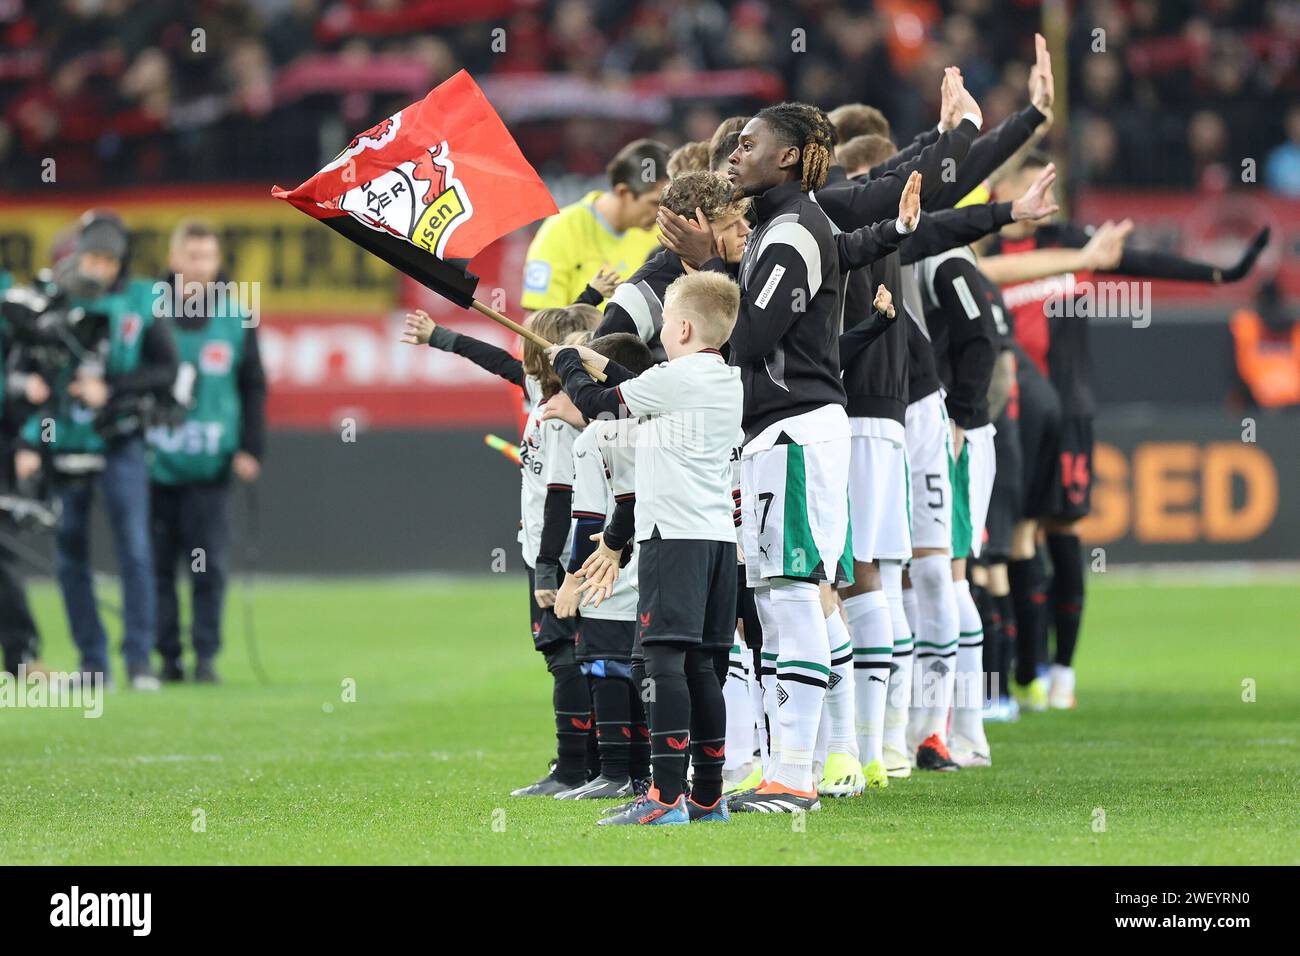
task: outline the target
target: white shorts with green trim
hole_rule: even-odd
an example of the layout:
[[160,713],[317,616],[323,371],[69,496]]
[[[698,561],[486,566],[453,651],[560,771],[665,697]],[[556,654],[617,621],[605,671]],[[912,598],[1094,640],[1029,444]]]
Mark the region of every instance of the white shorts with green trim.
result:
[[991,423],[965,432],[962,451],[953,464],[952,474],[953,500],[953,527],[952,550],[953,558],[979,557],[984,535],[992,489],[996,473],[996,459],[994,447],[995,428]]
[[830,405],[775,423],[744,447],[741,462],[742,536],[747,582],[750,587],[764,586],[772,579],[780,577],[832,582],[852,580],[852,568],[848,496],[850,449],[848,421],[842,406]]
[[911,508],[911,543],[913,549],[950,549],[952,538],[951,432],[943,398],[943,391],[939,390],[907,406],[905,416],[906,450],[910,476]]
[[851,446],[849,495],[853,557],[855,561],[868,562],[882,559],[904,561],[911,557],[912,546],[910,522],[910,481],[903,425],[891,420],[850,418]]

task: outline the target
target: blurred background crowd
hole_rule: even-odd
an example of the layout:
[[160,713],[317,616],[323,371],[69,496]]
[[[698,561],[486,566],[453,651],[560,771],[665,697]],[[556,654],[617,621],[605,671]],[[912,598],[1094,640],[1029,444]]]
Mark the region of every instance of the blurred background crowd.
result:
[[[1043,13],[1037,0],[419,0],[0,0],[0,188],[19,188],[43,158],[55,158],[61,179],[87,188],[154,181],[263,180],[315,167],[359,128],[406,105],[461,67],[471,70],[548,182],[599,175],[618,146],[637,136],[652,135],[670,144],[709,137],[719,118],[788,96],[828,106],[859,99],[882,107],[901,140],[934,123],[941,69],[954,62],[993,123],[1023,104],[1032,33]],[[1288,0],[1061,0],[1071,9],[1069,64],[1057,64],[1070,121],[1071,184],[1218,190],[1239,177],[1241,158],[1254,158],[1260,183],[1282,195],[1300,196],[1300,3]]]

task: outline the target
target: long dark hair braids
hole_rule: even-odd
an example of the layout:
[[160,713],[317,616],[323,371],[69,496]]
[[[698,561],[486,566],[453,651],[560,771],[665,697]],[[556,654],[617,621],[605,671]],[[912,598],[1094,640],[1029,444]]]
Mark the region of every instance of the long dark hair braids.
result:
[[826,113],[816,106],[795,102],[785,102],[762,109],[756,116],[769,125],[783,143],[798,147],[801,152],[801,186],[804,191],[816,190],[824,185],[832,160],[832,152],[836,143],[835,129]]

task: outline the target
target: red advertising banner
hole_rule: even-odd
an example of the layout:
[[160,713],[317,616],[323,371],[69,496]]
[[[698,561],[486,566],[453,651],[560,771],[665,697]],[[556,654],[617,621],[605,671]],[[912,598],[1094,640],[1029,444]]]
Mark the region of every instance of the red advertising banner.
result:
[[1157,249],[1224,266],[1235,263],[1252,237],[1264,226],[1272,227],[1271,241],[1249,277],[1236,285],[1216,287],[1198,283],[1152,282],[1152,295],[1159,300],[1211,307],[1237,307],[1247,300],[1262,279],[1277,273],[1284,293],[1300,297],[1300,200],[1286,199],[1267,192],[1261,185],[1223,193],[1172,193],[1101,190],[1081,192],[1071,218],[1078,223],[1097,225],[1109,219],[1133,218],[1136,228],[1130,244],[1144,248]]

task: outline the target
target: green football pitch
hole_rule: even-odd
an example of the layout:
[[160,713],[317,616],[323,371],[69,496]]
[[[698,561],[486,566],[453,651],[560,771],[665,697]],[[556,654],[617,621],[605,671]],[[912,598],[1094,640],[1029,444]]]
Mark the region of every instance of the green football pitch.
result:
[[[726,825],[613,830],[593,826],[600,805],[508,798],[508,791],[541,776],[553,751],[547,675],[528,638],[522,580],[334,580],[318,583],[259,582],[254,596],[257,642],[270,683],[256,681],[244,638],[241,596],[232,589],[222,686],[167,686],[160,694],[111,693],[98,720],[71,709],[0,709],[0,861],[8,863],[144,864],[443,863],[526,864],[642,863],[871,864],[1300,864],[1300,653],[1300,590],[1294,584],[1123,579],[1094,575],[1079,659],[1079,710],[1026,716],[1018,724],[989,726],[994,768],[914,777],[862,798],[832,802],[805,818],[746,816]],[[34,590],[49,666],[70,669],[76,662],[56,595],[44,585]]]

